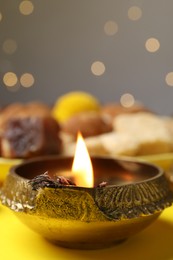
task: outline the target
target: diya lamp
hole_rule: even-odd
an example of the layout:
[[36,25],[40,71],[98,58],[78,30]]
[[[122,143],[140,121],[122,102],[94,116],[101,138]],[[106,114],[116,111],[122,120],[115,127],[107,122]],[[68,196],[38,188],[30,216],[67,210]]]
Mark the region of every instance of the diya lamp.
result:
[[71,248],[86,249],[94,249],[108,247],[118,243],[141,231],[155,220],[165,208],[171,205],[173,200],[173,195],[170,189],[169,184],[161,168],[145,162],[125,159],[105,157],[91,157],[91,162],[82,138],[79,136],[76,148],[76,153],[74,159],[72,157],[56,156],[42,157],[24,162],[10,169],[10,171],[1,189],[1,202],[10,209],[28,226],[52,242],[60,246]]

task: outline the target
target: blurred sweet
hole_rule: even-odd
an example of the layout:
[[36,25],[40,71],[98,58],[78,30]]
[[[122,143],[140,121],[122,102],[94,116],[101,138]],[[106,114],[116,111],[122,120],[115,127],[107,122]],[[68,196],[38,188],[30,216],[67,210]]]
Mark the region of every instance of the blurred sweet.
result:
[[[85,142],[90,154],[102,155],[119,156],[140,156],[145,155],[158,154],[171,153],[173,150],[173,137],[172,133],[168,127],[167,122],[164,117],[159,116],[146,112],[141,112],[133,114],[122,114],[114,118],[113,123],[114,130],[111,132],[100,134],[95,136],[85,137]],[[75,147],[74,143],[72,143],[64,146],[64,153],[70,154],[74,153],[74,149]]]
[[75,92],[70,92],[58,98],[52,110],[52,114],[55,119],[59,122],[63,122],[73,116],[81,112],[88,111],[99,111],[100,109],[100,104],[98,100],[95,97],[88,93],[84,92],[77,91]]
[[[115,157],[118,156],[134,156],[138,153],[139,147],[139,143],[135,138],[131,138],[131,136],[127,134],[123,134],[114,132],[108,132],[110,133],[101,134],[96,136],[92,136],[85,138],[85,143],[89,152],[90,155],[107,155]],[[64,144],[63,148],[63,153],[66,155],[73,155],[75,151],[75,142],[72,142]]]
[[79,113],[76,115],[71,117],[63,123],[61,125],[63,133],[64,132],[75,137],[77,137],[76,136],[79,130],[82,133],[83,137],[86,137],[99,135],[104,133],[109,132],[113,130],[111,121],[106,117],[108,116],[101,115],[101,114],[97,112],[90,111],[88,112],[83,112]]
[[113,133],[106,134],[101,136],[101,142],[104,147],[108,153],[109,155],[114,156],[120,155],[125,156],[134,156],[138,153],[139,147],[139,141],[134,138],[133,138],[128,134],[112,132]]
[[113,119],[117,116],[123,114],[135,113],[142,112],[151,112],[150,110],[142,105],[136,103],[133,105],[129,107],[125,107],[123,106],[119,103],[110,103],[103,105],[101,109],[101,113],[102,113],[109,116]]
[[171,133],[173,137],[173,117],[171,116],[165,116],[163,117],[166,125],[170,132],[171,132]]
[[[106,149],[101,141],[101,136],[103,135],[97,135],[99,136],[94,136],[85,138],[85,143],[87,147],[88,151],[90,155],[109,155],[109,153]],[[66,143],[68,142],[63,142],[63,153],[64,155],[68,155],[73,156],[75,154],[76,142],[74,139],[73,141]]]
[[114,130],[119,133],[119,132],[123,134],[127,134],[131,136],[131,139],[135,139],[139,144],[138,154],[141,155],[153,154],[164,153],[168,153],[172,151],[173,145],[173,139],[172,135],[165,122],[164,118],[158,116],[153,114],[144,112],[139,112],[141,113],[131,114],[127,114],[116,116],[113,122]]
[[113,132],[109,132],[111,133],[106,133],[98,136],[85,138],[85,141],[87,148],[90,154],[95,155],[109,155],[114,157],[119,156],[134,156],[137,154],[139,147],[138,143],[135,139],[131,138],[131,136],[124,134]]
[[[83,92],[71,92],[59,98],[53,109],[42,103],[36,102],[32,102],[24,105],[19,103],[12,104],[3,109],[0,113],[0,147],[1,157],[8,158],[28,158],[48,154],[57,154],[61,153],[68,154],[74,154],[77,132],[80,131],[84,138],[90,154],[118,156],[138,156],[169,153],[173,153],[173,118],[160,116],[155,114],[144,107],[137,104],[129,108],[125,108],[119,104],[109,104],[101,107],[98,101],[90,94]],[[51,114],[57,115],[56,120]]]
[[51,111],[49,107],[41,103],[37,102],[33,102],[25,105],[21,104],[14,104],[6,108],[1,112],[0,117],[0,123],[1,129],[0,134],[1,156],[4,158],[27,158],[41,155],[52,154],[56,154],[60,153],[61,149],[61,141],[59,136],[60,128],[58,123],[51,115]]

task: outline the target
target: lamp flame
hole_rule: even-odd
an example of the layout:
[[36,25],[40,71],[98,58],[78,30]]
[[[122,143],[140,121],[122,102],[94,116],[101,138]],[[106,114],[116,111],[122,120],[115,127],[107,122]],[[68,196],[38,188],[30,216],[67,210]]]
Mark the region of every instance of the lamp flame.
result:
[[94,180],[93,179],[93,169],[90,157],[86,146],[82,136],[81,133],[78,133],[77,140],[76,148],[75,150],[75,154],[72,167],[72,172],[77,186],[88,187],[93,187]]

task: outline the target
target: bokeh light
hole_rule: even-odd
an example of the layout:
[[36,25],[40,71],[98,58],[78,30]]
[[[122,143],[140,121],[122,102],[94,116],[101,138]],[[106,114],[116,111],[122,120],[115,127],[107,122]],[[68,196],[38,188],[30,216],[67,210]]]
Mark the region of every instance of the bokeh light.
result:
[[8,87],[13,87],[17,84],[18,80],[17,75],[15,73],[11,72],[8,72],[4,74],[3,79],[4,84]]
[[145,44],[146,50],[150,52],[154,52],[158,51],[160,47],[160,43],[158,39],[154,38],[151,38],[147,39],[147,40]]
[[2,21],[3,17],[2,13],[0,11],[0,23]]
[[19,10],[21,14],[26,15],[30,15],[32,12],[33,14],[34,6],[32,2],[28,0],[25,0],[21,2],[19,6]]
[[105,71],[105,66],[103,62],[99,61],[95,61],[91,66],[91,70],[94,75],[99,76],[103,75]]
[[109,35],[110,36],[115,35],[118,31],[118,26],[116,22],[114,21],[109,20],[109,21],[106,22],[104,26],[104,30],[105,34]]
[[128,11],[128,18],[133,21],[135,21],[139,20],[142,16],[142,11],[140,7],[136,6],[133,6],[129,8]]
[[23,87],[28,88],[32,86],[33,86],[33,85],[35,81],[33,75],[29,73],[24,73],[20,78],[20,82]]
[[3,51],[7,54],[13,54],[17,49],[17,42],[15,40],[11,39],[6,39],[8,40],[5,40],[2,47]]
[[165,80],[166,82],[168,86],[169,86],[173,87],[173,72],[170,72],[166,75]]
[[120,102],[122,106],[128,108],[133,106],[135,102],[134,96],[133,95],[129,93],[126,93],[122,95],[120,99]]

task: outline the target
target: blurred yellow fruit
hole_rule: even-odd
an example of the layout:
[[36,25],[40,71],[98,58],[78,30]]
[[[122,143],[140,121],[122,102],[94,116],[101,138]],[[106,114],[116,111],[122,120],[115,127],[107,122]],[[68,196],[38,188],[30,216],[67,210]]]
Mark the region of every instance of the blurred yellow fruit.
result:
[[53,108],[52,113],[53,116],[57,121],[62,122],[66,120],[76,114],[80,112],[87,111],[99,111],[100,107],[99,101],[93,96],[92,95],[85,92],[75,91],[77,92],[70,92],[60,97],[56,102]]

